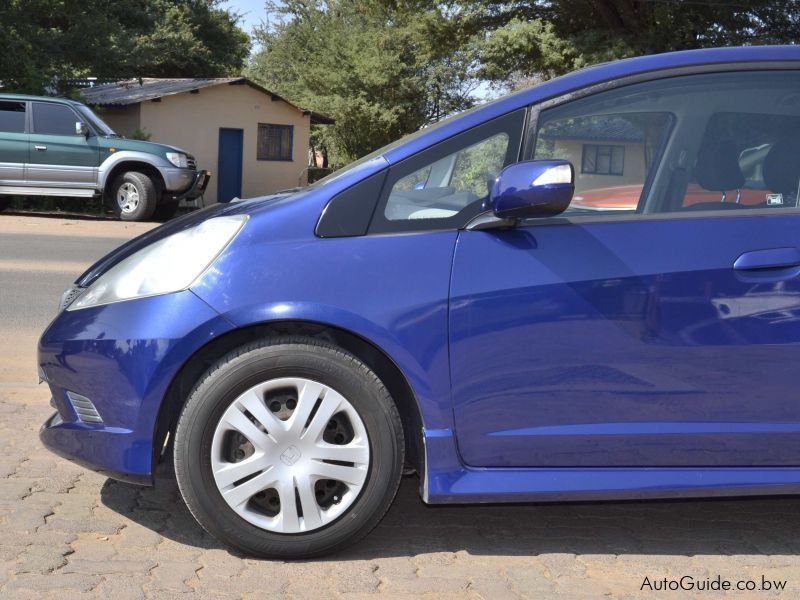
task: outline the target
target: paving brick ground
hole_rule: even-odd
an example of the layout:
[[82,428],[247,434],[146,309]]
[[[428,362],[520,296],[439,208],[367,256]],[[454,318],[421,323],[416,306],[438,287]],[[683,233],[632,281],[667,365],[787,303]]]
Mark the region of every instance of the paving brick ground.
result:
[[[393,508],[379,528],[358,546],[332,558],[303,562],[253,560],[220,546],[194,523],[170,478],[160,478],[155,488],[140,488],[115,482],[61,460],[43,449],[36,436],[40,422],[50,413],[44,387],[0,387],[0,598],[134,598],[417,598],[550,598],[719,597],[800,598],[800,498],[676,502],[460,507],[427,507],[418,499],[416,478],[405,479]],[[788,579],[786,592],[662,593],[639,590],[646,575],[652,581],[689,575],[698,580],[719,575],[730,580]]]

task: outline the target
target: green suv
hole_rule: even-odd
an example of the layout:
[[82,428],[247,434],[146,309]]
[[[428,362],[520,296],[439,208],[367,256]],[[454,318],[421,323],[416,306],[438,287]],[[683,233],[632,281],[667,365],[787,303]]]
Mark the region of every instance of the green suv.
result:
[[197,171],[194,157],[172,146],[123,138],[117,134],[85,105],[69,99],[0,94],[0,210],[9,204],[11,195],[32,195],[80,197],[102,196],[110,208],[123,220],[167,219],[173,215],[181,199],[195,199],[203,193],[209,178],[208,171]]

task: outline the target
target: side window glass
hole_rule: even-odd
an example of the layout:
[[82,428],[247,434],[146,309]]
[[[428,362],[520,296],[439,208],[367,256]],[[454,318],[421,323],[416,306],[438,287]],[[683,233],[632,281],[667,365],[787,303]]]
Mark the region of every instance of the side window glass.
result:
[[575,193],[567,213],[595,212],[600,211],[635,212],[656,154],[670,128],[672,115],[662,112],[632,112],[626,113],[559,117],[550,119],[543,113],[534,153],[534,159],[565,159],[570,161],[575,169]]
[[80,120],[74,112],[66,106],[56,104],[35,102],[33,105],[33,131],[38,134],[59,135],[75,135],[75,123]]
[[0,132],[17,133],[25,133],[25,102],[8,102],[0,102]]
[[509,145],[509,135],[505,132],[496,134],[442,158],[413,172],[397,181],[393,186],[384,209],[384,217],[390,221],[424,219],[439,219],[453,217],[466,208],[481,203],[488,195],[491,184],[503,168]]
[[709,120],[703,136],[694,169],[681,203],[682,209],[716,208],[716,204],[736,204],[746,207],[794,208],[798,206],[798,193],[800,189],[800,161],[797,157],[800,150],[800,114],[790,115],[765,114],[757,112],[720,112],[714,114]]
[[462,227],[471,219],[485,210],[484,205],[494,181],[505,166],[519,159],[523,127],[528,110],[519,109],[451,136],[392,165],[389,171],[369,227],[370,233],[451,229]]
[[778,71],[750,71],[688,75],[635,84],[581,98],[544,110],[538,116],[533,159],[557,158],[570,160],[576,172],[576,190],[567,214],[583,214],[639,212],[644,213],[796,208],[800,203],[800,72],[782,70]]

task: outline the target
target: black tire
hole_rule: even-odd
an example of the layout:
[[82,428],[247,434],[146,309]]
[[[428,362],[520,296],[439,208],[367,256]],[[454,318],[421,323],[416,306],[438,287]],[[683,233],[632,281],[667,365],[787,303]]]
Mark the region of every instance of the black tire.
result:
[[4,211],[10,205],[12,201],[12,197],[0,197],[0,212]]
[[162,197],[161,201],[157,205],[153,214],[153,219],[160,222],[164,222],[172,218],[175,214],[178,208],[180,201],[170,197]]
[[[107,201],[111,209],[122,221],[145,221],[151,218],[156,208],[159,194],[156,184],[149,176],[141,172],[129,171],[118,176],[114,181],[107,195]],[[124,211],[118,199],[121,188],[126,185],[130,185],[134,187],[138,195],[138,202],[135,208]]]
[[[175,473],[181,493],[190,511],[205,530],[224,543],[254,556],[285,559],[308,558],[337,551],[361,539],[377,525],[389,508],[398,489],[404,460],[403,429],[398,411],[389,393],[375,374],[356,357],[330,344],[310,338],[275,338],[252,343],[224,356],[209,369],[192,391],[180,417],[175,435],[174,454]],[[339,391],[355,409],[366,428],[370,451],[368,474],[360,493],[346,512],[327,525],[313,531],[293,534],[272,532],[255,526],[240,516],[225,502],[214,481],[211,465],[211,444],[215,429],[223,413],[240,394],[258,383],[281,377],[301,377],[312,379]]]

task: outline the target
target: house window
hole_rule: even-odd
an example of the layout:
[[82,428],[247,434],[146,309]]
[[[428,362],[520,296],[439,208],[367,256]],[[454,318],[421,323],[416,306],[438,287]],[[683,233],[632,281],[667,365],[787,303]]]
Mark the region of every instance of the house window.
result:
[[291,161],[293,148],[293,125],[266,124],[260,123],[258,126],[258,141],[257,156],[258,160]]
[[582,152],[582,165],[581,172],[585,174],[612,175],[619,176],[623,175],[625,146],[612,145],[584,144]]

